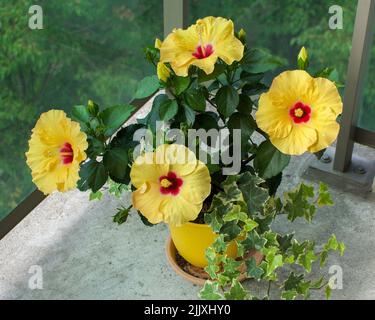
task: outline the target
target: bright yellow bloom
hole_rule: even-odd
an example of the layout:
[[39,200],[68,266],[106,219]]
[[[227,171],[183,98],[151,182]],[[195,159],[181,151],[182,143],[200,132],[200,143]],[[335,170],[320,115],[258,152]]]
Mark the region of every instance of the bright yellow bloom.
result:
[[160,62],[157,65],[157,74],[159,79],[164,82],[167,82],[168,78],[169,80],[170,74],[171,74],[169,69],[164,63]]
[[312,78],[307,72],[300,70],[294,71],[286,71],[275,78],[269,91],[261,95],[259,102],[259,106],[256,116],[256,121],[259,127],[268,134],[273,145],[285,154],[296,155],[300,155],[307,151],[314,153],[326,148],[333,143],[337,136],[339,131],[339,125],[336,121],[338,115],[342,113],[343,104],[338,91],[334,83],[328,79],[320,78]]
[[235,61],[242,60],[244,49],[243,43],[234,36],[234,26],[232,21],[219,17],[207,17],[197,21],[194,25],[190,26],[187,30],[175,29],[164,41],[160,49],[160,61],[164,63],[169,62],[175,73],[179,76],[187,76],[189,67],[192,65],[204,70],[207,75],[213,72],[215,64],[220,57],[226,64],[230,65]]
[[85,133],[81,132],[79,123],[70,120],[62,110],[51,110],[42,114],[34,127],[29,143],[29,149],[26,155],[27,159],[27,163],[31,170],[33,181],[36,185],[44,194],[48,194],[56,190],[63,192],[75,188],[79,177],[79,164],[86,159],[85,151],[88,146]]
[[211,192],[211,180],[208,168],[201,161],[197,160],[194,153],[184,146],[172,144],[174,145],[161,145],[152,153],[146,153],[138,157],[132,166],[130,174],[132,184],[137,190],[133,192],[132,197],[133,206],[138,210],[153,224],[159,223],[163,221],[173,226],[178,226],[196,219],[202,208],[203,202]]

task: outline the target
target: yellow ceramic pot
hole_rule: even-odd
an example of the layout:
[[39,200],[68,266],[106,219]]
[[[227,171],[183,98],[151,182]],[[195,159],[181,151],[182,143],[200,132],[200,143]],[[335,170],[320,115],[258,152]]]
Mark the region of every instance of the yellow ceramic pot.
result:
[[[209,226],[205,224],[196,224],[190,222],[179,227],[170,227],[171,238],[179,254],[192,265],[203,268],[207,266],[208,262],[206,259],[205,254],[206,249],[211,246],[217,236]],[[237,245],[233,242],[228,246],[227,255],[233,258],[237,256]]]

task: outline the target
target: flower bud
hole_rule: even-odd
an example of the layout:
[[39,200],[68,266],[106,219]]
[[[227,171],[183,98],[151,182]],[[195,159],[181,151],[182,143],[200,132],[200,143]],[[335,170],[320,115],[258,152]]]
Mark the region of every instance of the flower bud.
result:
[[158,62],[157,67],[157,75],[160,80],[166,83],[170,76],[170,71],[168,67],[163,63],[162,62]]
[[299,53],[298,58],[298,65],[299,69],[304,70],[306,70],[308,68],[309,64],[309,59],[308,52],[305,47],[302,47],[302,48]]

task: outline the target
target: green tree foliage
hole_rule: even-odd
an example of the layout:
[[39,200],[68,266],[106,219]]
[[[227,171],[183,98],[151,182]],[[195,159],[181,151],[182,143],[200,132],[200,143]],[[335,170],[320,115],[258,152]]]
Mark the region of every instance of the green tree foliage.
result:
[[41,0],[36,3],[43,8],[43,30],[32,30],[28,28],[29,7],[35,3],[30,0],[0,0],[0,162],[0,219],[4,216],[34,189],[24,155],[32,128],[41,113],[52,108],[62,109],[69,112],[74,104],[86,104],[89,97],[103,105],[110,106],[127,104],[133,95],[139,79],[152,72],[152,68],[144,58],[143,47],[153,42],[156,36],[162,37],[162,7],[159,0],[109,0],[55,1]]

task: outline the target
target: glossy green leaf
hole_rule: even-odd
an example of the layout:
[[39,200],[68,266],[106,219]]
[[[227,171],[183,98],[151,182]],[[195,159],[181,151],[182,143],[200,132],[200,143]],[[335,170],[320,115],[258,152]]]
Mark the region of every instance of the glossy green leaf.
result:
[[155,75],[151,76],[146,77],[139,82],[134,98],[137,99],[141,99],[146,98],[150,96],[156,92],[159,89],[160,85],[158,77]]

